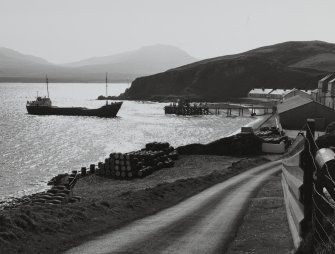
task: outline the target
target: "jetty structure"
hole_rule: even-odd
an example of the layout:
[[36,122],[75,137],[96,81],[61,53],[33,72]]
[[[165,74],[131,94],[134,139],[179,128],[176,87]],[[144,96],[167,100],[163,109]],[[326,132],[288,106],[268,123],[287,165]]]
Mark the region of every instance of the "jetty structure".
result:
[[224,103],[214,103],[209,105],[209,108],[213,114],[217,115],[224,114],[229,117],[237,116],[241,116],[252,115],[250,116],[260,115],[275,114],[277,110],[275,105],[269,104],[255,105],[257,104],[246,104]]
[[164,107],[165,114],[185,115],[206,115],[210,114],[207,104],[199,103],[190,103],[189,100],[184,99],[180,99],[177,103],[172,103],[168,106]]

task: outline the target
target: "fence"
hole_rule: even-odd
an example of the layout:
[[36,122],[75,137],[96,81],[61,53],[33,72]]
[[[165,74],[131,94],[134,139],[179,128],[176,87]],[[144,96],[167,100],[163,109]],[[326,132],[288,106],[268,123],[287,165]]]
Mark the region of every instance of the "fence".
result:
[[292,156],[282,160],[282,183],[288,220],[296,249],[304,238],[305,239],[308,233],[312,232],[313,250],[319,246],[328,249],[329,253],[334,253],[335,247],[335,201],[335,154],[330,148],[320,148],[314,138],[315,128],[315,121],[310,118],[305,126],[306,134],[301,134],[305,142],[304,147]]

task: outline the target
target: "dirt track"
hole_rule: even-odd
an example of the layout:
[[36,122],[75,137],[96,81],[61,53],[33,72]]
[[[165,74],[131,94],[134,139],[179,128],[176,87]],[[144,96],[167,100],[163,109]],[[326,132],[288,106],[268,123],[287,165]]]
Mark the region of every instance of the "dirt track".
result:
[[86,253],[221,253],[227,249],[228,245],[235,233],[251,197],[262,183],[272,174],[280,170],[280,164],[277,162],[273,162],[251,169],[224,182],[216,185],[182,202],[175,206],[160,212],[156,214],[134,222],[122,228],[102,236],[70,250],[65,254]]

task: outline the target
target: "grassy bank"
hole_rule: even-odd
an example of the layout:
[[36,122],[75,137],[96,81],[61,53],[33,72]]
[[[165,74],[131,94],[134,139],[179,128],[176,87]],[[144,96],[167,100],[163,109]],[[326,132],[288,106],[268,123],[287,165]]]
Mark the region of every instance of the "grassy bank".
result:
[[79,244],[90,238],[100,234],[120,227],[132,221],[149,215],[171,206],[215,184],[223,181],[247,169],[264,163],[269,160],[260,157],[249,159],[239,159],[221,156],[182,156],[174,168],[158,171],[146,178],[133,181],[119,181],[92,176],[80,180],[75,189],[75,194],[83,196],[81,202],[67,205],[23,205],[15,209],[0,211],[0,253],[59,253],[71,247]]

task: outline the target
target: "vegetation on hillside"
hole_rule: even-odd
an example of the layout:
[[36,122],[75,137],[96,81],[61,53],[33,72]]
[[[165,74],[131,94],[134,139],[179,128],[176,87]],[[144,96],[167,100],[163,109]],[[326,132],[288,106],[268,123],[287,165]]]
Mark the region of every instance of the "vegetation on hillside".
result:
[[200,61],[161,73],[149,76],[137,78],[132,84],[131,88],[119,97],[125,99],[148,99],[159,96],[189,96],[210,101],[215,101],[235,97],[244,97],[253,88],[288,88],[315,89],[317,85],[317,81],[326,73],[335,69],[333,62],[335,62],[335,44],[317,41],[310,41],[306,42],[288,42],[260,48],[239,54],[219,57]]

